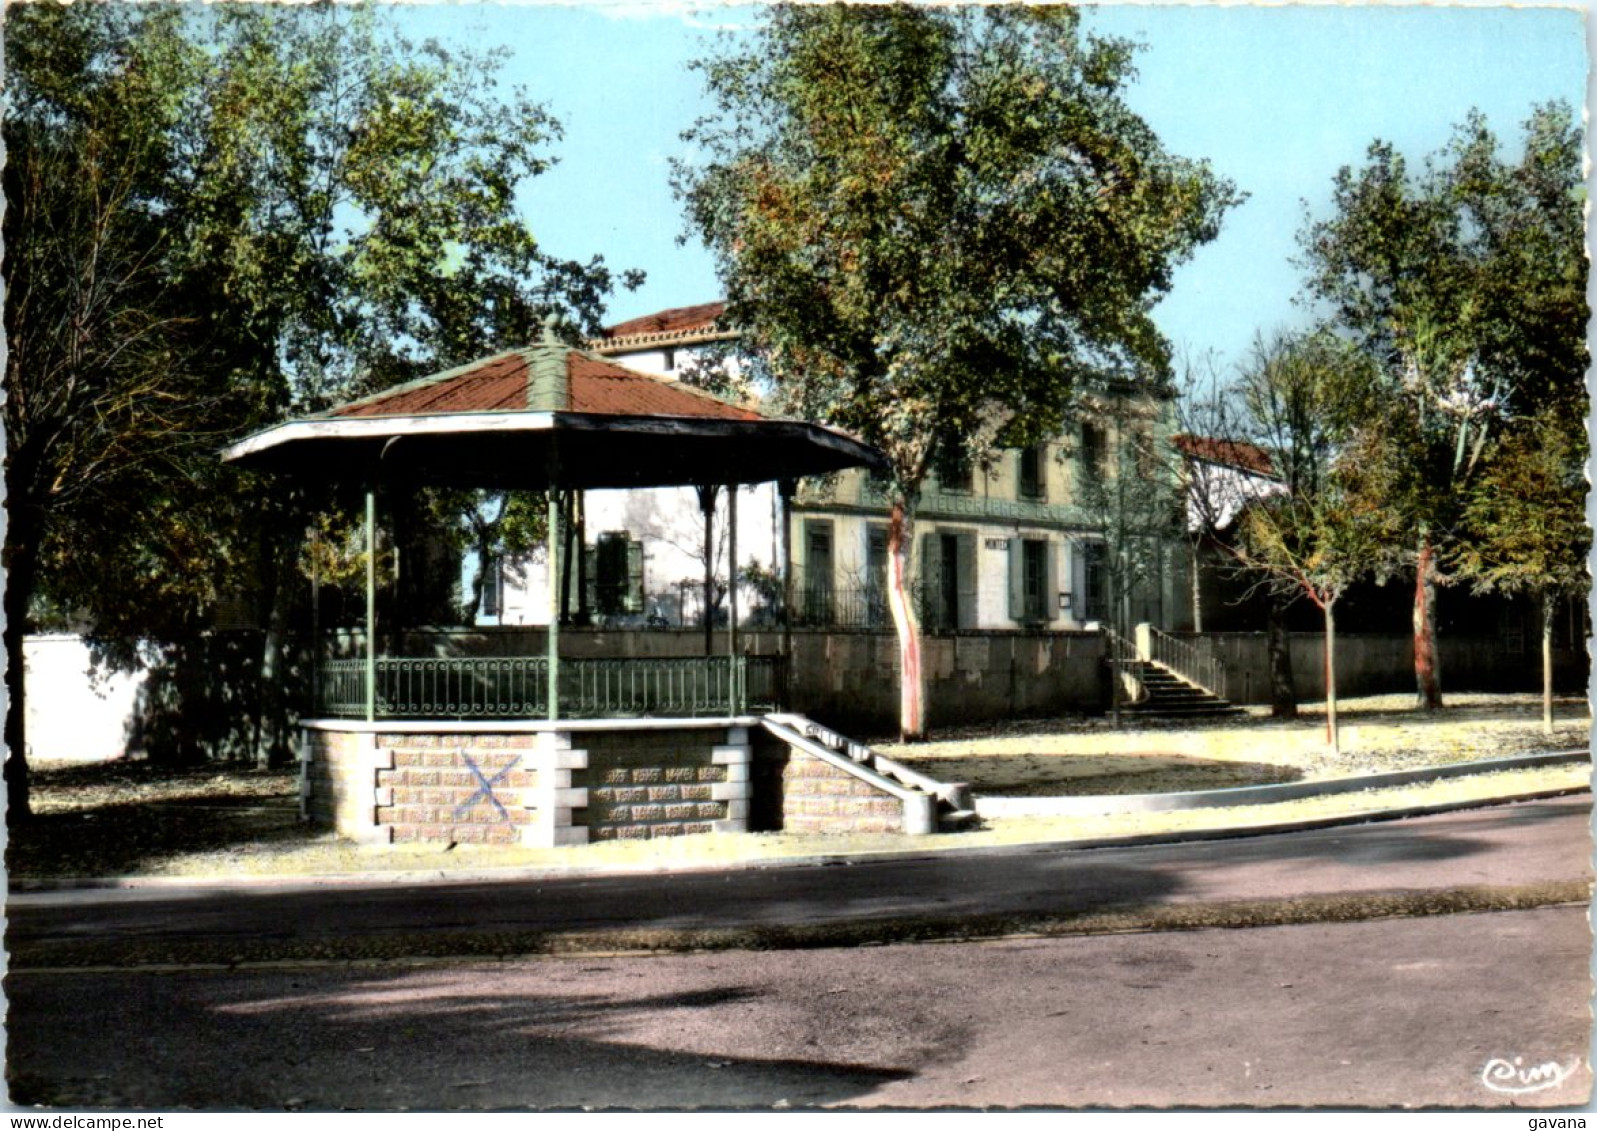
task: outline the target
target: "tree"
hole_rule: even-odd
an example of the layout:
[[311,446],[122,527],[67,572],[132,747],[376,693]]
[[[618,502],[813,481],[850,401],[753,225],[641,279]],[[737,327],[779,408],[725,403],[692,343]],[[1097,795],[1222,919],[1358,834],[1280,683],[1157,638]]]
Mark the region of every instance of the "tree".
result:
[[1586,311],[1580,128],[1567,107],[1554,104],[1539,108],[1526,125],[1518,163],[1505,162],[1484,119],[1475,113],[1457,130],[1451,146],[1414,177],[1400,154],[1384,142],[1371,145],[1362,170],[1342,169],[1335,179],[1332,216],[1307,226],[1302,236],[1310,296],[1327,304],[1339,325],[1380,363],[1382,397],[1372,419],[1381,428],[1401,418],[1407,445],[1370,451],[1390,463],[1391,506],[1413,535],[1415,665],[1417,689],[1426,708],[1442,705],[1433,616],[1439,557],[1444,555],[1487,443],[1512,405],[1525,412],[1545,403],[1582,414]]
[[715,254],[731,323],[781,399],[795,412],[851,430],[882,450],[888,460],[890,601],[901,661],[901,731],[910,740],[926,733],[919,625],[909,593],[914,505],[934,453],[958,450],[975,464],[995,450],[1058,435],[1080,388],[1135,373],[1163,382],[1169,353],[1148,312],[1170,285],[1170,269],[1216,233],[1220,216],[1238,195],[1200,163],[1169,155],[1119,96],[1133,75],[1129,44],[1080,34],[1080,14],[1067,7],[920,8],[902,5],[772,6],[753,37],[698,63],[717,109],[684,134],[700,156],[676,164],[673,177],[690,226]]
[[1370,393],[1370,367],[1365,356],[1326,333],[1284,336],[1256,345],[1253,360],[1242,376],[1241,389],[1257,442],[1269,451],[1283,490],[1254,501],[1243,513],[1235,553],[1273,597],[1289,600],[1305,596],[1321,610],[1324,623],[1324,676],[1327,713],[1327,743],[1333,755],[1339,754],[1335,669],[1335,606],[1350,584],[1368,573],[1394,535],[1387,513],[1362,501],[1371,496],[1364,453],[1357,448],[1356,423],[1364,418]]
[[[173,639],[200,630],[219,591],[255,580],[267,618],[263,684],[273,688],[302,536],[320,499],[217,466],[214,452],[228,439],[288,415],[528,338],[546,310],[559,309],[580,329],[597,330],[604,296],[617,280],[600,261],[566,262],[542,250],[515,209],[516,186],[545,169],[559,125],[519,91],[504,99],[493,92],[496,56],[452,56],[433,44],[409,45],[369,7],[38,5],[7,13],[6,362],[7,771],[12,815],[27,815],[21,642],[28,615],[42,600],[84,616],[102,637]],[[280,758],[287,749],[282,727],[263,727],[265,752]]]
[[[1271,453],[1258,441],[1284,428],[1273,407],[1273,395],[1261,390],[1266,425],[1250,425],[1246,399],[1238,382],[1222,377],[1211,362],[1201,368],[1189,365],[1184,390],[1177,403],[1180,488],[1185,508],[1185,529],[1189,548],[1194,632],[1203,633],[1202,579],[1204,550],[1216,547],[1227,564],[1223,572],[1247,580],[1248,572],[1238,556],[1239,524],[1249,505],[1284,490]],[[1267,650],[1272,716],[1284,719],[1297,718],[1297,702],[1286,613],[1298,594],[1291,590],[1267,586]],[[1262,375],[1271,365],[1271,350],[1260,337],[1254,344],[1253,373]],[[1288,452],[1288,473],[1296,476],[1295,461]],[[1271,442],[1281,442],[1285,437],[1273,434]]]
[[1582,420],[1546,408],[1534,417],[1512,424],[1486,455],[1484,469],[1465,503],[1454,563],[1460,575],[1473,583],[1475,590],[1531,595],[1540,603],[1542,628],[1543,730],[1552,734],[1552,632],[1554,604],[1559,597],[1586,593],[1590,580],[1587,566],[1592,536],[1585,516],[1587,443]]
[[1256,481],[1268,474],[1264,465],[1251,459],[1252,451],[1242,446],[1240,407],[1234,386],[1224,378],[1211,357],[1185,366],[1182,389],[1174,404],[1178,434],[1172,439],[1180,455],[1175,468],[1188,553],[1193,632],[1202,635],[1204,614],[1201,582],[1204,550],[1222,539],[1244,505],[1258,492]]
[[[1165,548],[1177,531],[1181,499],[1176,468],[1171,463],[1168,429],[1162,417],[1167,404],[1161,399],[1139,398],[1124,395],[1107,399],[1096,416],[1107,425],[1101,462],[1090,453],[1078,453],[1077,465],[1081,473],[1077,489],[1078,504],[1089,526],[1101,541],[1111,625],[1121,643],[1132,639],[1132,603],[1151,581],[1162,577]],[[1120,725],[1121,672],[1112,672],[1111,703],[1114,726]]]

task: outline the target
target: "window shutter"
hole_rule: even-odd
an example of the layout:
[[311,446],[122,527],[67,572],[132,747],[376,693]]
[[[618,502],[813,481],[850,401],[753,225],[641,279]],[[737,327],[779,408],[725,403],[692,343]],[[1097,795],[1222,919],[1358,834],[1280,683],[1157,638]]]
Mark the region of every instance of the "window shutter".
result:
[[627,572],[625,606],[627,613],[641,613],[644,608],[644,591],[645,587],[644,566],[644,547],[641,541],[629,540],[626,545],[626,568]]
[[500,615],[502,607],[502,576],[499,559],[495,556],[484,559],[480,567],[482,580],[481,589],[480,612],[483,616],[496,617]]
[[942,573],[941,536],[935,533],[925,533],[921,535],[920,608],[922,624],[928,628],[939,628],[938,616],[942,607],[940,598]]
[[961,629],[974,629],[977,625],[976,534],[964,533],[957,536],[956,545],[956,577],[958,589],[957,606],[957,627]]
[[598,586],[598,570],[599,554],[597,545],[590,545],[583,548],[584,567],[582,574],[586,586],[581,607],[591,613],[599,609]]
[[1061,615],[1058,607],[1059,579],[1059,563],[1060,543],[1050,540],[1045,543],[1045,575],[1043,595],[1042,619],[1045,623],[1055,621]]
[[1072,595],[1071,616],[1076,622],[1084,622],[1086,618],[1086,566],[1085,543],[1073,541],[1070,545],[1071,573],[1071,591]]
[[1024,586],[1024,540],[1014,535],[1008,539],[1008,617],[1018,623],[1024,623],[1026,618]]

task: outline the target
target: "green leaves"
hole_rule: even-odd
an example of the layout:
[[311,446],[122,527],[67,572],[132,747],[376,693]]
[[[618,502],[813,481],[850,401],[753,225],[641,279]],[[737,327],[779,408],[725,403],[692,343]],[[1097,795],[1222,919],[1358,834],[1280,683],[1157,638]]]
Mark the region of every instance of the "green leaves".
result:
[[1479,479],[1466,498],[1452,564],[1477,589],[1546,596],[1582,592],[1590,582],[1587,566],[1592,533],[1585,518],[1587,442],[1582,421],[1549,406],[1533,417],[1515,423],[1493,445]]
[[1332,216],[1307,225],[1301,237],[1310,296],[1326,304],[1339,328],[1361,343],[1382,367],[1388,401],[1413,414],[1442,495],[1468,480],[1486,438],[1509,414],[1556,402],[1569,411],[1582,411],[1586,319],[1579,128],[1567,106],[1554,104],[1538,108],[1527,123],[1518,161],[1507,161],[1483,117],[1472,113],[1456,131],[1452,144],[1415,175],[1390,144],[1373,143],[1362,169],[1343,168],[1335,180]]
[[1252,501],[1241,514],[1238,559],[1270,588],[1289,597],[1306,596],[1323,609],[1333,604],[1353,581],[1383,569],[1383,562],[1403,536],[1377,501],[1384,495],[1381,478],[1393,465],[1365,446],[1371,434],[1361,431],[1372,402],[1374,371],[1366,356],[1348,344],[1323,331],[1259,341],[1239,385],[1251,437],[1268,451],[1282,489]]
[[[1077,14],[1067,8],[936,9],[832,5],[773,7],[755,39],[700,63],[718,110],[686,133],[708,161],[674,167],[690,227],[716,254],[733,320],[793,408],[858,432],[888,452],[900,489],[914,493],[935,443],[1006,445],[1058,433],[1078,388],[1136,374],[1159,380],[1168,368],[1168,349],[1147,314],[1169,283],[1170,267],[1215,233],[1220,216],[1239,196],[1200,165],[1170,156],[1118,99],[1118,84],[1130,74],[1130,47],[1115,41],[1080,41]],[[996,415],[1009,423],[980,440],[975,425]]]
[[[637,285],[635,273],[615,276],[601,260],[564,261],[541,249],[515,203],[518,187],[549,167],[560,125],[522,92],[494,93],[499,56],[407,43],[373,6],[37,4],[7,12],[5,222],[7,483],[14,515],[27,516],[8,530],[7,561],[38,556],[46,595],[118,631],[166,636],[193,629],[224,590],[270,590],[279,576],[316,502],[219,467],[214,454],[226,441],[286,416],[322,409],[336,399],[534,339],[543,314],[556,309],[581,329],[596,330],[614,284]],[[28,588],[32,571],[18,569],[16,588]]]

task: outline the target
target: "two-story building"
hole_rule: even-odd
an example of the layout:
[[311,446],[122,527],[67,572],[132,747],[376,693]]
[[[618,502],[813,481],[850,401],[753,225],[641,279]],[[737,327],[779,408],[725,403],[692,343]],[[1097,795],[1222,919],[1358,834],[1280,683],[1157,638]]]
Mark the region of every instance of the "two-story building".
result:
[[[1115,571],[1127,554],[1123,527],[1138,516],[1105,513],[1119,493],[1101,489],[1105,480],[1124,473],[1139,477],[1138,500],[1161,492],[1167,480],[1160,468],[1118,458],[1136,436],[1168,449],[1170,402],[1144,396],[1131,406],[1095,414],[1066,436],[1000,455],[985,468],[959,459],[938,459],[919,497],[914,524],[918,565],[914,591],[926,631],[1073,629],[1111,620],[1110,597],[1117,587],[1128,588],[1127,623],[1143,620],[1165,627],[1178,615],[1185,588],[1175,526],[1139,540],[1140,569]],[[774,618],[780,598],[770,580],[782,574],[782,523],[789,524],[795,626],[890,629],[886,598],[888,501],[881,480],[862,470],[802,483],[789,501],[770,484],[738,491],[737,556],[740,616],[757,620]],[[625,602],[605,604],[676,624],[694,624],[702,614],[705,547],[702,499],[691,489],[587,493],[583,506],[595,573],[618,574],[628,560]],[[720,302],[663,311],[611,326],[587,348],[620,364],[667,377],[691,371],[705,345],[736,340],[720,323]],[[536,562],[501,570],[492,622],[537,623],[542,578]],[[725,491],[717,501],[709,549],[718,583],[711,604],[720,609],[727,570]],[[1176,514],[1173,477],[1168,509],[1154,508],[1159,516]],[[608,574],[595,580],[609,593],[617,584]]]

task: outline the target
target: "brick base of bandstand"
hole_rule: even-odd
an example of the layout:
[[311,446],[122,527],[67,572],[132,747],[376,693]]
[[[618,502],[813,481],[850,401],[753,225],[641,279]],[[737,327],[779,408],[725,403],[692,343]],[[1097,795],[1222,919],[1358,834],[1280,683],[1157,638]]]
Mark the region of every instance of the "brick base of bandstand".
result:
[[566,722],[455,722],[310,720],[301,724],[301,811],[308,820],[361,843],[499,843],[541,847],[705,833],[783,830],[801,833],[903,832],[903,802],[825,761],[772,739],[753,717],[713,719],[586,720]]

